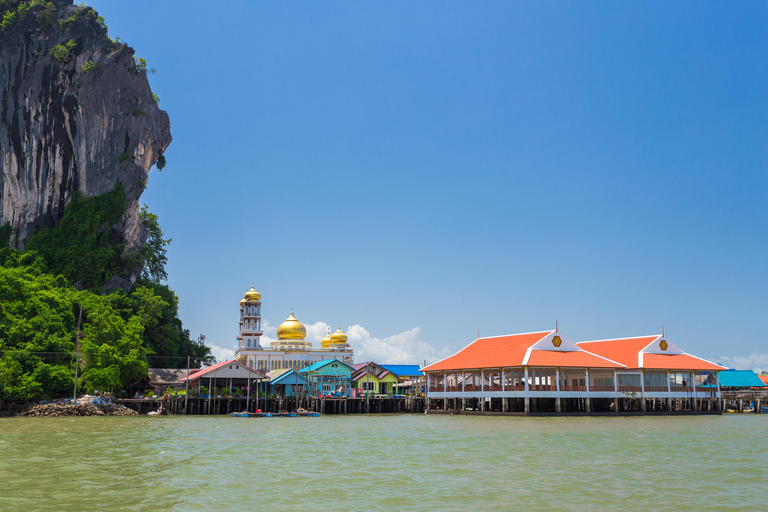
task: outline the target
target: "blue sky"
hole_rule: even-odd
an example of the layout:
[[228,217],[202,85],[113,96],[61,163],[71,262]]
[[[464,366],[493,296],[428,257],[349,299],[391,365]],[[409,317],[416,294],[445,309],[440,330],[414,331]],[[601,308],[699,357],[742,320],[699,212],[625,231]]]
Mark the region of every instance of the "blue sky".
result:
[[555,327],[575,341],[661,332],[687,351],[735,365],[768,368],[768,348],[759,333],[767,308],[768,84],[768,3],[746,2],[734,5],[706,2],[583,3],[569,2],[287,2],[114,2],[98,0],[91,3],[105,17],[112,36],[120,36],[158,71],[149,80],[173,122],[167,169],[153,172],[143,198],[173,241],[169,250],[169,283],[180,295],[183,324],[221,349],[234,349],[239,300],[253,282],[263,296],[263,316],[274,328],[294,309],[297,317],[320,333],[326,324],[354,330],[358,353],[390,362],[417,362],[459,349],[477,336],[541,330]]

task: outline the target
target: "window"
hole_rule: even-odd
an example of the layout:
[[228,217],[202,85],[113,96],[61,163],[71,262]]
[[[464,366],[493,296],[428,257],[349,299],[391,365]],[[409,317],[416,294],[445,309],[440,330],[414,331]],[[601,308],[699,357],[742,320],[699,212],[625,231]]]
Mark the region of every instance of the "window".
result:
[[374,389],[374,382],[369,382],[363,381],[361,384],[361,388],[365,391],[373,391]]

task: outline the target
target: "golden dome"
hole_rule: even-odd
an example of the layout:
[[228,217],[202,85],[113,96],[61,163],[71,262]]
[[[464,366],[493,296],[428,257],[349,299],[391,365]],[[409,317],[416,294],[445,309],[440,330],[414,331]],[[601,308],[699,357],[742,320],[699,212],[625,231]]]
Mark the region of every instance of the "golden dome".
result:
[[251,289],[246,292],[244,296],[244,300],[249,301],[260,301],[261,299],[261,295],[252,285]]
[[291,312],[290,317],[279,326],[277,330],[277,335],[279,340],[304,340],[306,336],[306,327],[294,317],[293,312]]
[[346,334],[342,331],[341,332],[340,326],[339,326],[336,332],[335,331],[331,337],[331,343],[334,344],[344,344],[347,342],[348,338]]
[[241,298],[240,304],[239,302],[241,308],[242,308],[244,304],[246,301],[246,300],[244,297],[242,300]]
[[321,346],[324,348],[329,348],[330,344],[331,344],[332,338],[330,331],[330,327],[326,336],[322,338],[321,342]]

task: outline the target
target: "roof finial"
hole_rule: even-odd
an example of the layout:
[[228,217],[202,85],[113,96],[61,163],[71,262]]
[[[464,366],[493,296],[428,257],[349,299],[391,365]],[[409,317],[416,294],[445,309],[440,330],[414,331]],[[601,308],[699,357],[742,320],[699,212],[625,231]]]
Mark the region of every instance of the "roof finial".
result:
[[664,323],[662,326],[662,337],[664,337]]
[[558,332],[558,321],[556,318],[556,332]]

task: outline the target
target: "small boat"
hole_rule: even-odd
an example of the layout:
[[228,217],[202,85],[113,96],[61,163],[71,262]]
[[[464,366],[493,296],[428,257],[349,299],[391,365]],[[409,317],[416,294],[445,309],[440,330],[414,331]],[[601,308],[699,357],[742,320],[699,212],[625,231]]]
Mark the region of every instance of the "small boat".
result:
[[261,417],[272,417],[272,413],[264,412],[256,412],[252,413],[246,412],[234,412],[230,414],[233,417],[242,417],[246,418]]

